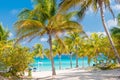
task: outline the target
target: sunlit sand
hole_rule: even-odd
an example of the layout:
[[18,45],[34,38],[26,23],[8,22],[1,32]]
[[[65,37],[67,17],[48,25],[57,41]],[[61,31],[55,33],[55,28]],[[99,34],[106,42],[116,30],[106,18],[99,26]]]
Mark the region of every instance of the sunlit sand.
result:
[[[51,76],[51,71],[46,71],[36,72],[32,72],[32,79],[35,80],[35,79],[40,80],[120,80],[120,69],[108,70],[92,70],[92,71],[88,69],[74,68],[75,69],[60,70],[55,71],[57,72],[57,75],[55,76]],[[27,72],[26,75],[27,77]]]

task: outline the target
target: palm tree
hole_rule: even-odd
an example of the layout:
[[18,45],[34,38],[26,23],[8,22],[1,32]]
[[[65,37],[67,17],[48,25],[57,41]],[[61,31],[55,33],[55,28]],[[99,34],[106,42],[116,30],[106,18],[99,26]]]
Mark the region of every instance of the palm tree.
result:
[[85,39],[87,38],[84,38],[80,40],[80,46],[78,48],[78,54],[79,52],[78,57],[81,58],[82,58],[82,66],[84,69],[84,58],[87,56],[91,56],[87,54],[89,53],[89,50],[90,49],[88,44],[88,40]]
[[[104,5],[106,9],[107,8],[112,14],[114,18],[114,16],[113,12],[110,6],[110,0],[63,0],[61,3],[60,10],[58,11],[62,12],[69,9],[75,5],[78,5],[76,6],[80,5],[80,12],[77,14],[82,18],[84,16],[86,11],[91,7],[92,7],[92,8],[96,13],[99,9],[100,10],[101,18],[104,29],[107,35],[113,50],[114,50],[114,53],[119,63],[120,63],[120,57],[115,47],[110,34],[107,28],[107,26],[105,22],[104,11],[103,12],[104,8]],[[114,0],[119,2],[120,2],[119,0]]]
[[35,44],[33,51],[35,53],[35,57],[36,56],[43,58],[44,56],[43,52],[43,48],[42,44]]
[[59,68],[61,71],[61,63],[62,65],[61,60],[61,56],[63,53],[67,53],[67,49],[68,51],[66,44],[65,46],[65,42],[61,39],[60,38],[53,40],[53,46],[54,44],[53,52],[56,54],[58,54],[59,62]]
[[9,32],[3,28],[1,24],[0,25],[0,41],[3,40],[7,40],[7,39],[9,36]]
[[[90,42],[92,54],[94,57],[94,61],[97,65],[97,58],[99,54],[100,53],[101,53],[104,48],[105,48],[107,44],[105,42],[104,40],[103,42],[104,38],[103,34],[99,34],[93,33],[92,35],[91,33],[90,40],[91,44]],[[106,44],[106,45],[105,46],[105,44]]]
[[68,48],[68,50],[70,57],[70,68],[72,68],[72,61],[73,49],[74,49],[73,46],[74,44],[72,42],[72,38],[69,36],[65,36],[64,41]]
[[79,65],[78,64],[78,53],[79,55],[78,51],[78,47],[82,46],[79,44],[81,44],[81,40],[80,35],[79,33],[71,33],[70,36],[73,44],[74,50],[73,52],[76,54],[76,69]]
[[[16,42],[17,42],[25,38],[29,38],[30,40],[36,37],[41,36],[39,37],[46,35],[48,35],[48,40],[50,52],[50,56],[52,69],[52,75],[56,75],[54,64],[53,56],[52,45],[52,41],[53,37],[58,38],[59,38],[58,34],[63,32],[70,31],[81,32],[82,30],[81,25],[74,21],[71,21],[70,19],[73,15],[70,16],[71,12],[70,14],[62,15],[64,14],[56,14],[57,10],[56,5],[56,1],[54,0],[35,0],[38,2],[34,4],[36,5],[35,6],[34,9],[30,11],[31,10],[26,10],[20,13],[20,18],[15,24],[15,26],[17,33],[18,38]],[[28,14],[29,12],[29,15],[25,15],[23,14]]]
[[[69,34],[65,37],[66,39],[66,45],[67,43],[70,48],[68,48],[72,50],[70,51],[73,52],[76,56],[76,68],[79,67],[78,62],[78,57],[80,48],[82,45],[82,38],[86,37],[86,34],[83,32],[79,33],[73,32],[75,33],[67,33]],[[70,63],[72,63],[71,61]],[[71,58],[71,60],[72,60],[72,59]]]

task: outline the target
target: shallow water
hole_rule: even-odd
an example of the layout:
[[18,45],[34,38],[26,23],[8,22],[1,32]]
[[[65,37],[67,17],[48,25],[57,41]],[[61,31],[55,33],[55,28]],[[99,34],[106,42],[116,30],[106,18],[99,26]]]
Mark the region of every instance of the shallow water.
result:
[[[32,70],[35,71],[50,71],[51,69],[51,63],[49,59],[45,57],[45,58],[42,59],[38,57],[39,58],[35,58],[34,61],[35,62],[31,64],[32,66]],[[70,57],[67,55],[62,55],[61,58],[61,67],[62,69],[66,69],[70,68]],[[79,67],[84,67],[82,66],[87,67],[88,67],[87,59],[85,56],[84,61],[84,66],[83,63],[83,58],[79,58],[78,63],[79,63]],[[54,59],[55,65],[55,69],[58,70],[59,70],[59,59],[57,55]],[[74,68],[76,64],[76,59],[74,56],[72,59],[72,67]],[[91,65],[95,64],[93,63],[95,62],[91,62]]]

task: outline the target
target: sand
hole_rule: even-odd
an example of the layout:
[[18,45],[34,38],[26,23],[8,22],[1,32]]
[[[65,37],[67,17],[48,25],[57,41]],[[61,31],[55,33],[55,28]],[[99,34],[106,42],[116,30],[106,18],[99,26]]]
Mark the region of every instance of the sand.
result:
[[[56,71],[57,75],[55,76],[51,76],[52,72],[50,71],[46,71],[36,72],[32,72],[32,79],[30,80],[120,80],[120,69],[108,70],[92,70],[92,71],[88,69],[76,68],[72,69],[62,70],[58,70]],[[27,73],[24,75],[27,76]],[[29,80],[28,78],[27,80]]]

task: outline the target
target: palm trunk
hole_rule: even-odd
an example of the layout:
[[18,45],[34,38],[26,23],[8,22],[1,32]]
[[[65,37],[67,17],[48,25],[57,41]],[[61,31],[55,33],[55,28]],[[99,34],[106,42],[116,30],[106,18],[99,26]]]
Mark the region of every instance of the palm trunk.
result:
[[59,53],[59,68],[61,71],[61,55]]
[[82,62],[82,66],[84,69],[84,56]]
[[89,68],[91,64],[89,62],[88,66]]
[[91,61],[89,57],[88,58],[88,67],[90,67],[90,65]]
[[70,68],[72,68],[72,53],[70,51]]
[[76,54],[76,68],[78,68],[78,54],[77,56],[78,52],[78,48],[77,45],[75,46],[77,51]]
[[76,68],[78,68],[78,55],[76,53]]
[[53,56],[52,49],[52,38],[50,33],[49,35],[49,39],[50,51],[50,56],[52,69],[52,75],[56,75],[55,69]]
[[113,42],[110,34],[105,23],[104,14],[103,10],[102,3],[98,4],[100,5],[100,10],[102,22],[104,28],[106,33],[111,45],[113,50],[114,50],[115,57],[117,58],[119,65],[120,63],[120,57],[117,51],[117,50],[114,45],[114,42]]

